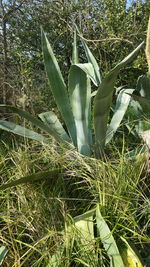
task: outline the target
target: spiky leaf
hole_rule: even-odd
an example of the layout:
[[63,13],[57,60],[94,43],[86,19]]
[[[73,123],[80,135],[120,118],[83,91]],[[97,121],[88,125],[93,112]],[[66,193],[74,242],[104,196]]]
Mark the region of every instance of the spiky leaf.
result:
[[8,251],[8,250],[5,246],[1,246],[0,249],[0,264],[1,266],[3,262],[6,255]]
[[44,62],[48,78],[51,90],[54,96],[57,105],[59,110],[60,110],[61,114],[69,132],[75,146],[76,146],[76,129],[72,112],[69,101],[69,98],[67,92],[66,86],[64,81],[57,61],[50,44],[47,38],[45,33],[41,30],[42,41],[42,45],[44,60]]
[[[42,121],[35,117],[29,113],[16,107],[8,105],[0,104],[1,109],[2,108],[6,108],[19,115],[29,121],[36,126],[50,135],[54,137],[57,141],[63,143],[61,142],[65,142],[64,141],[58,133],[51,127],[50,127],[42,122]],[[29,136],[28,138],[30,138]],[[17,135],[17,132],[16,133]]]
[[100,85],[97,93],[94,100],[94,124],[96,143],[96,156],[99,157],[102,155],[106,140],[106,135],[108,119],[109,115],[110,107],[112,103],[112,98],[115,84],[117,76],[120,70],[133,60],[133,59],[139,52],[144,43],[141,43],[136,49],[125,58],[114,68],[109,72]]
[[61,135],[61,138],[68,142],[71,142],[71,140],[66,132],[63,127],[57,116],[56,116],[54,112],[50,111],[48,112],[41,113],[38,115],[40,118],[44,123],[45,124],[49,127],[53,129],[60,137]]
[[120,124],[124,116],[129,104],[131,97],[131,96],[126,93],[128,93],[132,94],[132,92],[136,89],[122,89],[118,95],[116,102],[114,113],[110,123],[107,130],[106,139],[106,144],[112,139]]
[[62,169],[58,168],[59,169],[54,169],[50,171],[36,173],[30,174],[32,175],[25,176],[19,179],[9,182],[10,183],[3,184],[0,186],[0,190],[4,190],[8,188],[9,188],[22,184],[31,183],[42,180],[49,179],[56,179],[56,175],[58,178],[58,176],[62,171]]
[[100,211],[99,205],[97,205],[96,215],[96,219],[97,227],[100,237],[106,252],[110,259],[110,266],[113,267],[124,267],[124,265],[121,257],[117,246],[112,234],[112,233],[109,228],[107,224],[101,214]]
[[47,137],[46,139],[43,135],[39,134],[36,132],[32,130],[30,130],[26,128],[16,124],[12,122],[0,120],[0,129],[16,134],[30,139],[37,140],[35,141],[46,143],[46,144],[50,142],[49,141]]
[[91,147],[90,149],[91,141],[90,120],[90,112],[91,90],[90,81],[85,72],[80,68],[76,65],[72,65],[69,74],[69,81],[68,86],[70,98],[70,101],[72,110],[75,120],[77,135],[77,143],[78,151],[82,154],[89,156],[90,156],[91,152]]
[[95,76],[93,80],[93,81],[97,86],[101,83],[101,79],[99,66],[95,58],[92,53],[88,47],[86,43],[82,37],[81,35],[80,35],[83,46],[88,60],[88,62],[92,64],[94,71],[94,76]]

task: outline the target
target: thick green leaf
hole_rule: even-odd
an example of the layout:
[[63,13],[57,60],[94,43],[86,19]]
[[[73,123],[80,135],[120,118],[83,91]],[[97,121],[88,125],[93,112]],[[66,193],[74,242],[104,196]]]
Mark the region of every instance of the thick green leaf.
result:
[[69,76],[69,81],[68,86],[70,98],[70,101],[72,110],[75,120],[77,135],[77,143],[78,151],[82,154],[89,156],[91,155],[91,147],[90,149],[91,141],[90,121],[91,115],[90,116],[91,109],[90,111],[91,99],[91,90],[90,81],[85,72],[75,65],[72,65],[70,69]]
[[55,178],[59,176],[58,175],[62,172],[62,169],[58,168],[59,169],[54,169],[50,171],[36,173],[30,174],[32,175],[25,176],[21,178],[11,182],[4,184],[3,183],[0,187],[0,190],[4,190],[8,188],[9,188],[22,184],[31,183],[42,180],[49,179],[57,179]]
[[94,221],[93,217],[95,213],[95,209],[91,209],[93,210],[89,210],[89,211],[82,214],[78,216],[73,219],[75,227],[80,233],[82,238],[83,238],[83,242],[92,241],[94,240]]
[[83,46],[88,60],[88,62],[92,64],[94,71],[95,75],[95,79],[93,80],[95,84],[96,85],[98,86],[101,82],[101,80],[99,66],[95,58],[88,47],[86,43],[82,37],[81,35],[80,35]]
[[143,132],[150,129],[150,121],[145,119],[150,117],[150,99],[132,94],[131,97],[134,99],[131,102],[131,107],[133,110],[133,114],[130,115],[131,118],[135,119],[135,129],[139,136],[142,132]]
[[121,69],[131,62],[132,62],[132,61],[138,54],[140,50],[143,46],[144,45],[144,41],[135,49],[126,57],[118,64],[116,65],[112,71],[114,71],[114,70],[119,72]]
[[76,66],[83,70],[89,77],[93,82],[96,86],[97,85],[93,66],[91,63],[85,63],[83,64],[75,64],[75,66]]
[[8,250],[5,246],[1,246],[0,249],[0,264],[1,266],[3,262],[6,255],[8,251]]
[[61,135],[61,138],[68,142],[71,142],[71,139],[70,138],[64,129],[62,125],[57,117],[54,112],[50,111],[49,112],[45,112],[38,115],[40,118],[44,123],[45,124],[49,127],[53,129],[60,137]]
[[129,104],[131,98],[132,97],[125,93],[129,93],[132,94],[132,92],[136,89],[124,89],[120,91],[117,98],[115,107],[114,114],[108,127],[106,137],[106,144],[113,138],[114,134],[117,130],[124,116]]
[[93,216],[88,217],[87,219],[81,220],[75,223],[75,227],[80,235],[81,240],[80,241],[84,243],[86,243],[93,242],[94,238],[94,231]]
[[96,213],[96,218],[97,228],[102,242],[105,250],[110,259],[110,267],[124,267],[124,265],[121,257],[117,246],[112,234],[112,233],[109,228],[107,224],[103,218],[100,212],[100,208],[98,204],[97,206]]
[[[56,133],[55,129],[52,129],[54,128],[48,126],[45,124],[40,120],[29,113],[16,107],[2,104],[0,104],[1,109],[2,108],[6,108],[9,109],[15,113],[26,119],[42,130],[54,137],[57,141],[61,143],[64,142],[64,141],[59,134]],[[28,138],[30,138],[29,136]]]
[[0,129],[10,132],[11,132],[18,135],[28,138],[41,142],[45,143],[49,143],[49,142],[48,138],[46,138],[42,135],[35,132],[26,128],[16,124],[12,122],[0,120]]
[[74,222],[75,223],[76,223],[81,220],[88,220],[86,219],[92,216],[94,216],[95,212],[96,212],[96,208],[94,208],[80,215],[73,218]]
[[78,53],[77,44],[76,31],[74,33],[74,40],[73,49],[72,60],[72,64],[78,64],[79,62]]
[[148,74],[140,76],[137,81],[136,91],[137,90],[139,91],[141,96],[144,97],[146,97],[150,99],[150,75],[148,72]]
[[143,267],[145,266],[141,257],[139,253],[133,244],[130,243],[132,242],[127,242],[127,240],[122,237],[120,237],[123,242],[123,245],[121,249],[120,248],[121,253],[125,266],[132,266]]
[[42,37],[42,46],[43,50],[44,62],[49,82],[51,90],[54,96],[57,105],[59,110],[60,110],[61,114],[69,132],[75,146],[76,146],[76,129],[74,120],[72,112],[69,101],[69,98],[67,92],[66,86],[63,79],[58,63],[55,57],[50,44],[45,34],[42,29],[41,33]]
[[146,109],[146,113],[150,113],[150,98],[139,96],[134,94],[130,95],[132,94],[129,94],[134,100],[139,102],[142,107],[143,112],[143,114]]
[[106,140],[106,135],[108,119],[109,117],[110,107],[112,103],[112,98],[115,84],[117,76],[119,72],[126,64],[130,63],[133,59],[138,53],[143,45],[143,43],[141,43],[138,47],[123,60],[114,68],[110,71],[100,85],[97,93],[94,100],[94,126],[96,142],[96,156],[99,157],[103,154],[103,152]]

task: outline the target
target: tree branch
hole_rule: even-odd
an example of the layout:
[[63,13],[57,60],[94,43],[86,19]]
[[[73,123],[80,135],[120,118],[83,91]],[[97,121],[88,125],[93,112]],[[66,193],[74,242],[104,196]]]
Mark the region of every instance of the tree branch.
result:
[[112,41],[116,41],[114,40],[119,41],[120,41],[128,43],[132,45],[133,47],[133,42],[129,40],[123,38],[115,37],[110,38],[100,39],[93,40],[84,38],[82,35],[79,34],[77,35],[86,41],[89,42],[99,42]]

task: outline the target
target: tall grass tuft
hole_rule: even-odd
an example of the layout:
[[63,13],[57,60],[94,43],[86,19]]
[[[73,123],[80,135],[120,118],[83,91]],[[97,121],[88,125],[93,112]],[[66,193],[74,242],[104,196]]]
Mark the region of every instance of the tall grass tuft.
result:
[[[93,208],[98,202],[103,217],[113,234],[117,244],[120,244],[120,236],[122,236],[134,244],[144,259],[148,256],[150,248],[149,228],[150,212],[150,204],[148,196],[150,192],[148,183],[147,166],[145,162],[145,158],[138,157],[132,161],[124,157],[124,152],[121,153],[110,147],[110,156],[104,162],[91,158],[84,157],[76,151],[62,147],[50,146],[42,146],[35,143],[27,143],[12,151],[2,157],[1,166],[1,184],[36,171],[47,171],[52,168],[64,167],[64,174],[54,180],[47,180],[15,187],[0,192],[0,202],[1,224],[0,243],[7,247],[8,252],[4,261],[6,266],[48,266],[52,256],[64,240],[62,233],[68,223],[72,218],[81,214]],[[89,252],[90,247],[85,248],[82,243],[71,251],[69,246],[60,260],[61,266],[68,266],[74,262],[75,266],[94,266],[94,257]],[[109,260],[105,251],[101,246],[103,261],[107,267]],[[81,252],[84,248],[84,258]],[[73,232],[70,234],[73,239]]]

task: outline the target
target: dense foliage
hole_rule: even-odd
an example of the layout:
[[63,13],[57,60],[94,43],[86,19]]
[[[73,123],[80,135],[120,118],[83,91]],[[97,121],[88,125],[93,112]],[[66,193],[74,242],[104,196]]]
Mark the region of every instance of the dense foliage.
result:
[[[54,52],[59,56],[60,67],[64,70],[65,75],[70,67],[72,49],[71,42],[73,36],[74,22],[78,25],[84,37],[90,40],[100,40],[98,41],[89,41],[90,48],[92,49],[97,60],[101,65],[101,69],[103,73],[107,73],[111,68],[133,50],[139,43],[145,39],[146,33],[146,27],[150,10],[150,5],[149,1],[139,1],[126,4],[125,0],[116,1],[115,6],[113,1],[97,1],[93,0],[83,1],[52,1],[48,0],[42,1],[35,0],[31,1],[5,1],[1,0],[2,16],[2,41],[1,45],[2,51],[0,62],[2,75],[1,76],[1,103],[18,104],[36,110],[41,111],[39,104],[53,105],[55,109],[55,104],[47,100],[48,91],[43,68],[40,41],[40,26],[42,25],[45,32],[48,33],[48,37],[53,45]],[[139,75],[146,71],[145,57],[141,55],[136,62],[124,71],[123,80],[121,76],[117,84],[131,86],[135,85],[136,80]],[[85,56],[82,50],[81,57],[82,61]]]

